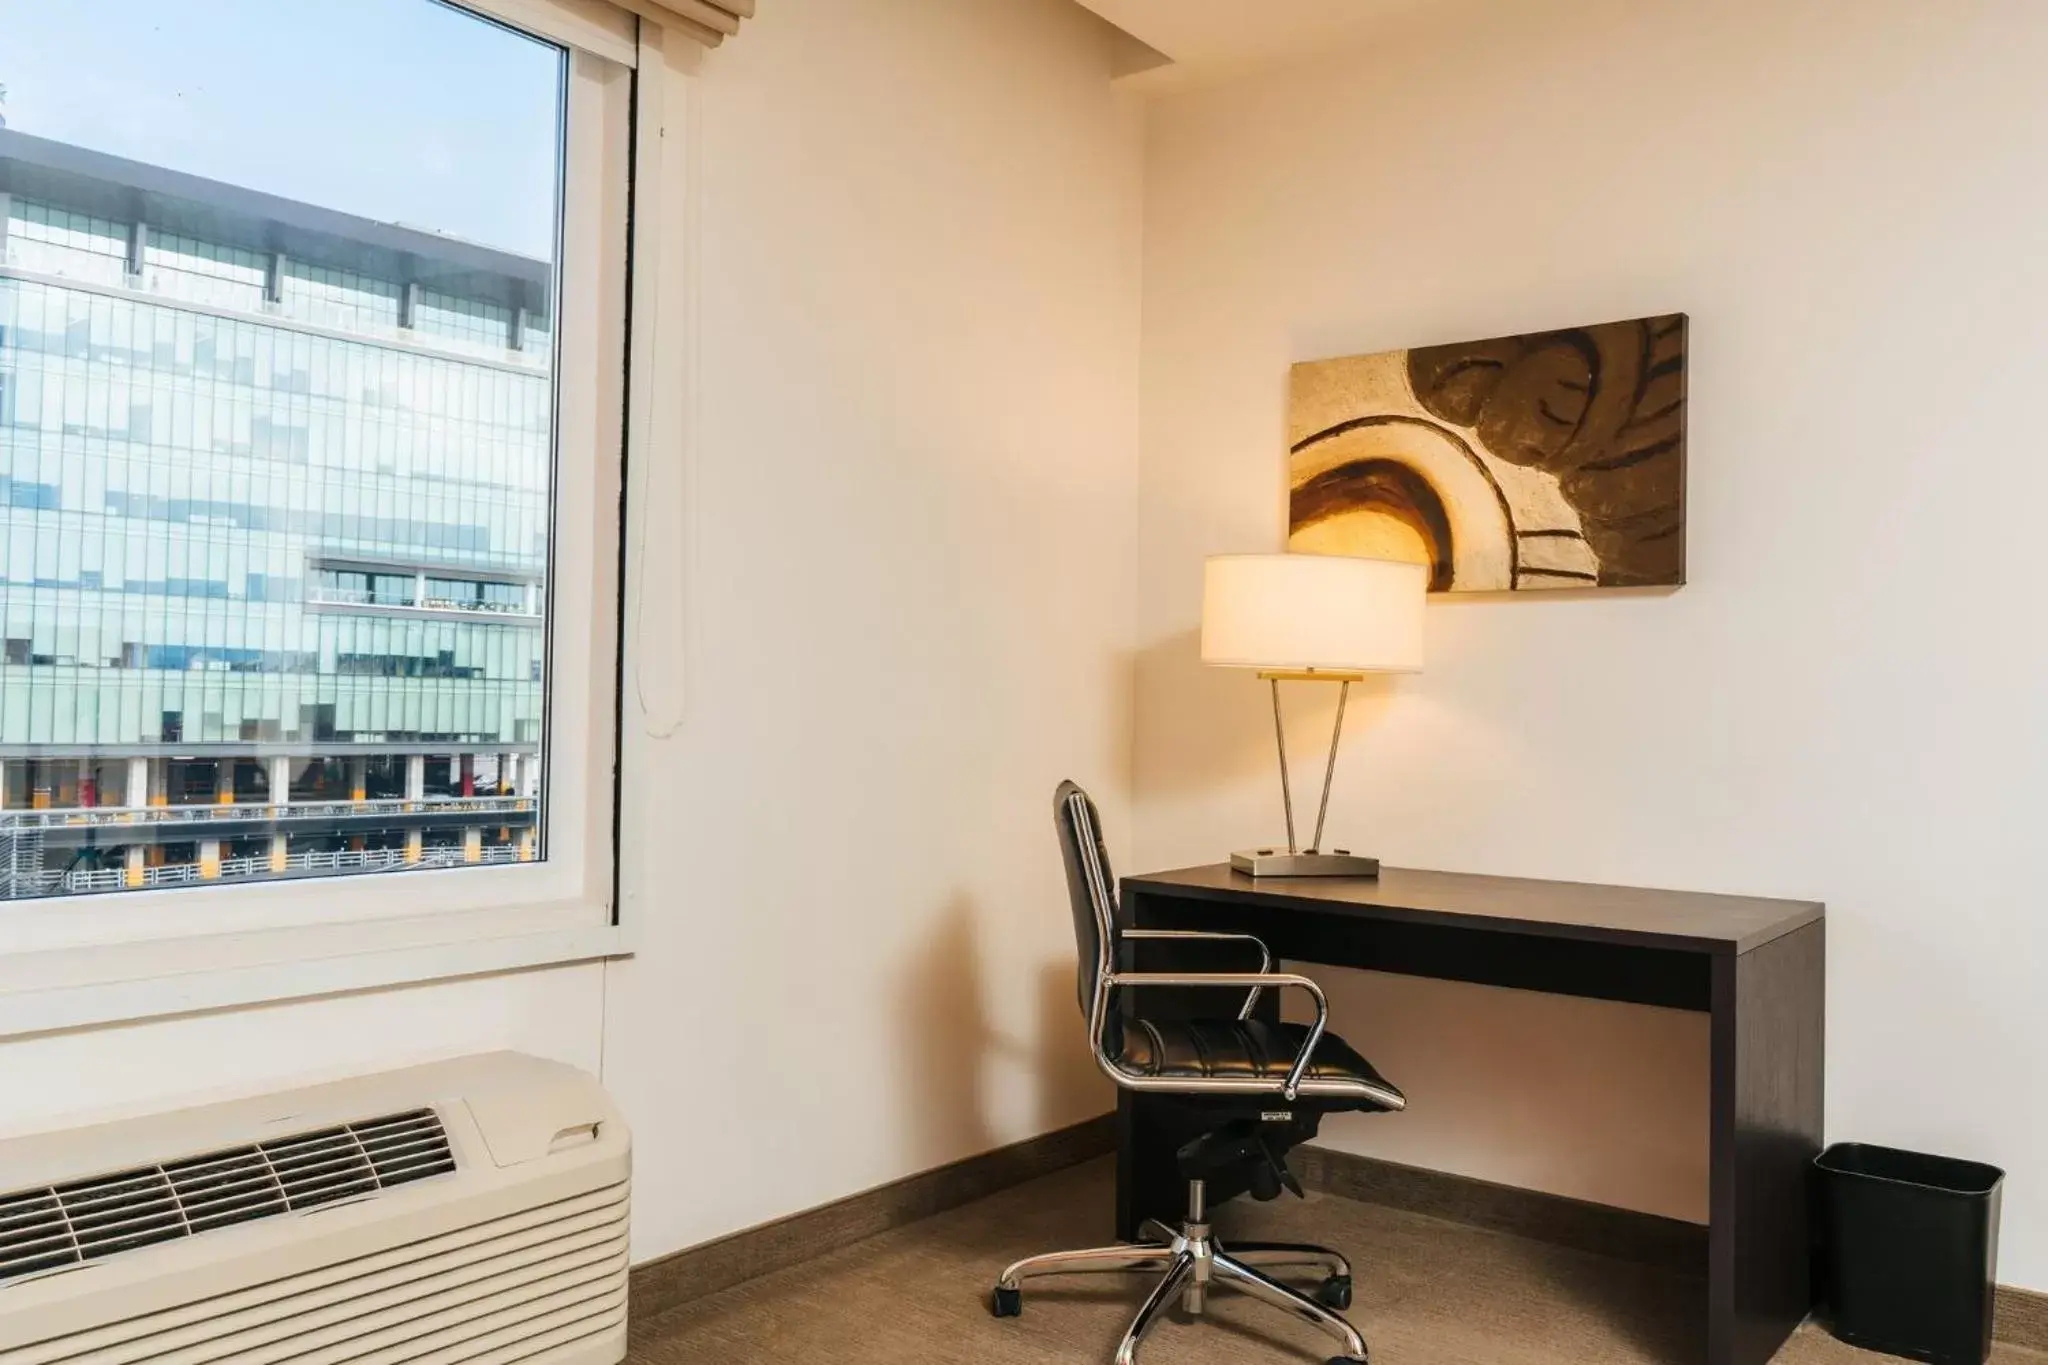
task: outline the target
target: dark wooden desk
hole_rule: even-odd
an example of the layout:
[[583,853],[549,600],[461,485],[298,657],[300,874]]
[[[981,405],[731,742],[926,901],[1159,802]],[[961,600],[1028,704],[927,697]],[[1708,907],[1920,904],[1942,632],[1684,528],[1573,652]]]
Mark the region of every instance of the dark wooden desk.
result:
[[[1261,936],[1279,958],[1693,1010],[1711,1015],[1711,1113],[1706,1358],[1710,1365],[1763,1365],[1810,1308],[1807,1186],[1810,1159],[1820,1150],[1823,1122],[1825,921],[1818,903],[1392,869],[1375,879],[1255,879],[1217,864],[1121,880],[1124,927],[1228,929]],[[1183,1198],[1172,1155],[1189,1119],[1167,1098],[1125,1093],[1119,1099],[1118,1235],[1134,1239],[1144,1218],[1176,1219]],[[1217,946],[1147,941],[1123,945],[1130,969],[1220,968]],[[1216,1014],[1213,992],[1132,992],[1126,1008],[1158,1015]],[[1371,1057],[1371,1038],[1348,1039]]]

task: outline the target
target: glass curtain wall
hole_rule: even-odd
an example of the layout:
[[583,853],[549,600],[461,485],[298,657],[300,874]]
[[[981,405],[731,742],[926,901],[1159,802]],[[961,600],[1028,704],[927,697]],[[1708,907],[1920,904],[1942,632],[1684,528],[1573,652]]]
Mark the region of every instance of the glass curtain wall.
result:
[[[0,148],[0,898],[537,858],[554,437],[552,326],[563,53],[431,0],[375,0],[358,39],[383,47],[374,23],[426,24],[542,116],[520,123],[546,143],[517,149],[534,174],[499,234],[538,242],[536,253],[353,213],[359,189],[345,173],[320,197],[289,197],[134,157],[142,148],[84,145],[90,111],[11,105]],[[105,47],[90,34],[139,0],[97,0],[33,10],[0,0],[0,18],[61,64],[93,65]],[[295,22],[238,0],[189,18],[153,7],[154,23],[196,43],[245,9],[270,21],[235,39],[243,47]],[[422,213],[443,202],[448,187],[421,185]],[[448,114],[425,93],[420,126]],[[297,54],[306,34],[272,34]]]

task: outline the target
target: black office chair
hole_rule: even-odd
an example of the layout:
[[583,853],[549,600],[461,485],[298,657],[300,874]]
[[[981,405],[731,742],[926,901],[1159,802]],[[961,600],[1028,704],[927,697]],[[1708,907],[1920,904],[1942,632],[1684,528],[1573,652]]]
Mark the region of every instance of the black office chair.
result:
[[[1056,792],[1056,821],[1065,861],[1079,951],[1079,1002],[1097,1063],[1121,1089],[1174,1096],[1213,1116],[1215,1124],[1177,1152],[1180,1173],[1188,1182],[1187,1217],[1179,1231],[1148,1220],[1146,1242],[1036,1256],[1011,1265],[999,1278],[991,1305],[998,1318],[1020,1314],[1023,1281],[1056,1274],[1164,1271],[1117,1348],[1115,1365],[1132,1365],[1140,1342],[1177,1293],[1186,1312],[1199,1316],[1211,1284],[1229,1286],[1315,1324],[1343,1342],[1344,1353],[1329,1365],[1364,1365],[1368,1348],[1340,1312],[1351,1300],[1351,1269],[1344,1256],[1327,1248],[1278,1243],[1217,1243],[1208,1224],[1208,1189],[1212,1181],[1268,1200],[1301,1187],[1286,1166],[1287,1151],[1316,1133],[1322,1114],[1343,1111],[1399,1111],[1406,1098],[1343,1040],[1324,1031],[1328,1011],[1322,992],[1309,978],[1273,972],[1270,951],[1253,935],[1119,927],[1115,886],[1094,803],[1078,785],[1065,781]],[[1119,942],[1145,939],[1238,941],[1257,947],[1262,960],[1257,973],[1136,973],[1117,970]],[[1124,1016],[1116,996],[1125,987],[1211,988],[1249,992],[1234,1017],[1171,1020]],[[1307,991],[1317,1008],[1313,1025],[1273,1023],[1252,1018],[1261,990],[1290,986]],[[1281,1283],[1266,1271],[1315,1268],[1326,1275],[1313,1297]]]

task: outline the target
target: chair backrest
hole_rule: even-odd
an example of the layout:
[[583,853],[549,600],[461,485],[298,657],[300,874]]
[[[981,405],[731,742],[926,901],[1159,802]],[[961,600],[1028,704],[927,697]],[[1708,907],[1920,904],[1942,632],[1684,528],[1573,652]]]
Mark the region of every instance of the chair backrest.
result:
[[1070,780],[1061,782],[1056,792],[1055,815],[1069,889],[1078,953],[1077,992],[1079,1007],[1097,1035],[1090,1043],[1100,1043],[1099,1032],[1111,1019],[1107,999],[1102,997],[1115,952],[1116,884],[1101,833],[1100,818],[1094,803],[1082,788]]

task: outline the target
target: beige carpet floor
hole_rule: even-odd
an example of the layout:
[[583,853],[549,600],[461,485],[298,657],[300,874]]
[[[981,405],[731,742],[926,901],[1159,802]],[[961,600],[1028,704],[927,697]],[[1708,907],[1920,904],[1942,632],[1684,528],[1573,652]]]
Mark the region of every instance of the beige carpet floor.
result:
[[[631,1361],[644,1365],[917,1365],[928,1362],[998,1365],[1103,1365],[1149,1284],[1144,1276],[1074,1279],[1027,1285],[1022,1317],[997,1321],[986,1310],[988,1289],[1004,1264],[1025,1255],[1110,1241],[1111,1169],[1098,1161],[879,1236],[634,1324]],[[1686,1365],[1701,1359],[1702,1286],[1687,1278],[1435,1219],[1333,1197],[1261,1205],[1237,1200],[1218,1211],[1219,1235],[1320,1242],[1350,1255],[1358,1277],[1351,1320],[1368,1339],[1375,1365]],[[1170,1316],[1140,1351],[1140,1365],[1321,1365],[1335,1345],[1305,1325],[1224,1290],[1199,1322]],[[1890,1359],[1853,1350],[1809,1326],[1780,1353],[1777,1365],[1851,1365]],[[2048,1356],[2000,1347],[1993,1365],[2048,1365]]]

